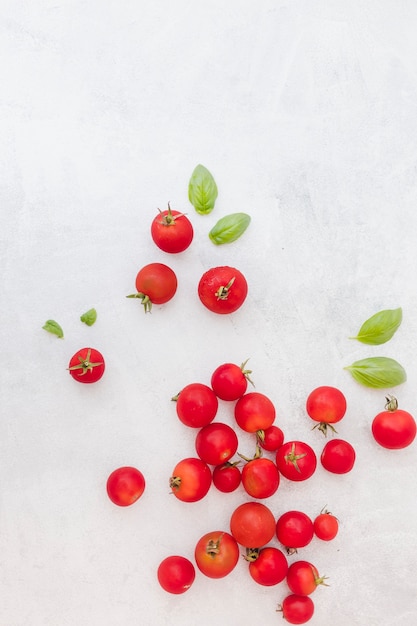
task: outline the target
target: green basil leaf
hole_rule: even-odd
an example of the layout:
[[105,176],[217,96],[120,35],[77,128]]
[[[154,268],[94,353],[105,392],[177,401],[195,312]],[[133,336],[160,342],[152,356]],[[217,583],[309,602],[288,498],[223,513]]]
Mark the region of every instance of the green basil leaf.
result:
[[230,214],[220,219],[211,230],[209,233],[209,237],[214,244],[219,245],[232,242],[239,238],[245,231],[249,225],[251,219],[248,214],[240,212],[241,213],[236,213]]
[[46,330],[46,331],[56,335],[59,338],[63,338],[64,335],[63,331],[61,327],[56,321],[52,320],[47,320],[43,326],[42,328]]
[[394,334],[401,324],[402,318],[402,311],[401,307],[396,309],[383,310],[375,314],[363,323],[356,337],[351,337],[363,343],[373,345],[379,345],[384,343],[391,339]]
[[92,308],[80,316],[80,320],[89,326],[92,326],[95,322],[97,318],[97,314],[96,309]]
[[386,357],[370,357],[355,362],[351,365],[344,368],[349,371],[355,380],[367,387],[380,388],[392,387],[400,384],[406,381],[407,377],[405,370],[396,360]]
[[213,210],[218,193],[217,185],[212,175],[207,168],[200,164],[197,165],[192,174],[189,182],[188,193],[189,200],[199,214],[208,214]]

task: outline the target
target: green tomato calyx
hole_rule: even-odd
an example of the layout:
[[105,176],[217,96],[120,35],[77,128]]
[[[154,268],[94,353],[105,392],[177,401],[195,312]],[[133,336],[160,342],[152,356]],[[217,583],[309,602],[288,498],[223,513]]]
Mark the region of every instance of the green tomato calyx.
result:
[[91,349],[89,349],[85,358],[79,355],[78,359],[80,363],[69,368],[67,368],[71,371],[82,370],[81,377],[89,372],[93,371],[93,368],[103,365],[103,362],[98,362],[94,363],[90,361],[91,355]]

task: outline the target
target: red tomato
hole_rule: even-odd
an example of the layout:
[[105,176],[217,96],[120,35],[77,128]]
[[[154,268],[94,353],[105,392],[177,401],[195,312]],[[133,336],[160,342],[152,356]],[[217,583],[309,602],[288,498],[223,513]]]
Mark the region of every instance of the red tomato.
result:
[[330,541],[336,537],[339,528],[339,524],[337,518],[328,511],[323,511],[315,518],[313,523],[314,527],[314,532],[316,536],[320,539],[324,541]]
[[195,579],[195,569],[193,564],[186,558],[182,556],[173,555],[165,558],[160,564],[157,571],[157,576],[159,583],[164,590],[173,594],[182,594],[190,588]]
[[274,452],[280,448],[284,442],[284,433],[280,428],[275,425],[271,425],[271,426],[264,430],[257,433],[257,440],[262,449],[267,451]]
[[173,270],[164,264],[160,263],[152,263],[143,267],[138,273],[136,277],[136,285],[137,293],[126,296],[130,298],[139,298],[144,308],[145,312],[150,312],[153,304],[163,304],[172,299],[176,292],[177,288],[177,278]]
[[306,410],[309,416],[315,421],[320,423],[316,425],[325,435],[327,431],[328,426],[335,432],[336,432],[332,424],[339,422],[344,417],[347,406],[346,399],[343,393],[337,388],[329,386],[322,386],[313,390],[309,395],[306,402]]
[[416,422],[412,415],[406,411],[398,408],[397,399],[391,396],[386,398],[387,402],[385,406],[385,411],[377,414],[372,423],[372,433],[376,442],[383,447],[389,449],[402,449],[410,445],[414,440],[416,436]]
[[159,214],[154,218],[151,224],[151,235],[154,242],[162,251],[169,253],[178,253],[183,251],[189,247],[193,239],[193,228],[189,219],[183,214],[170,208],[170,204],[168,202],[168,209],[164,211],[158,210]]
[[217,466],[213,469],[212,478],[214,486],[220,491],[226,493],[230,493],[236,490],[239,486],[241,482],[241,472],[236,463],[227,462]]
[[325,577],[320,577],[317,569],[314,565],[307,561],[300,560],[292,563],[289,567],[286,578],[289,589],[295,594],[304,596],[308,596],[315,591],[318,585],[324,584]]
[[256,502],[245,502],[237,507],[232,514],[230,521],[230,526],[231,532],[238,543],[246,547],[255,548],[261,547],[265,545],[271,540],[275,533],[275,519],[270,509],[262,503]]
[[196,563],[200,571],[209,578],[221,578],[229,574],[235,567],[239,559],[239,548],[237,543],[233,536],[226,532],[222,531],[213,531],[202,536],[197,543],[195,549],[195,557]]
[[246,370],[245,367],[247,360],[240,366],[230,363],[225,363],[219,366],[213,373],[211,379],[211,385],[216,395],[221,399],[227,401],[234,401],[240,398],[247,390],[248,381],[253,384],[249,377],[251,370]]
[[243,274],[239,270],[227,266],[213,267],[204,273],[201,278],[198,285],[198,295],[201,301],[210,311],[220,314],[228,314],[233,312],[240,308],[246,298],[248,290],[247,282]]
[[288,479],[294,481],[304,481],[311,477],[315,472],[317,465],[317,458],[315,452],[309,445],[304,442],[298,441],[290,441],[285,443],[277,450],[276,459],[277,466],[280,473]]
[[105,363],[102,355],[97,349],[87,347],[79,350],[71,357],[68,368],[70,375],[77,381],[83,383],[93,383],[98,381],[103,376],[105,369]]
[[243,468],[242,473],[242,484],[245,490],[251,497],[261,499],[270,497],[277,491],[280,481],[280,475],[274,462],[269,458],[255,458],[247,462]]
[[236,453],[238,446],[238,439],[236,433],[229,425],[218,422],[213,422],[203,427],[198,433],[195,440],[195,448],[199,457],[209,465],[219,465],[227,461]]
[[279,610],[283,612],[283,616],[288,623],[293,624],[304,624],[310,620],[314,613],[314,604],[309,596],[302,596],[295,594],[290,594],[283,601]]
[[169,484],[173,494],[180,500],[186,502],[194,502],[202,499],[208,492],[210,488],[212,480],[211,471],[207,464],[198,458],[185,458],[177,463],[170,479]]
[[246,557],[249,561],[249,572],[252,578],[259,584],[266,586],[270,586],[277,585],[285,579],[287,573],[288,567],[287,559],[283,552],[277,548],[268,546],[258,550],[250,550],[250,556]]
[[133,467],[125,466],[112,471],[107,480],[107,492],[110,499],[113,503],[119,506],[129,506],[138,500],[144,492],[145,486],[145,480],[143,474],[137,469]]
[[334,439],[327,442],[323,449],[320,459],[323,467],[330,472],[338,474],[342,474],[350,472],[354,465],[356,456],[354,448],[349,442],[339,439]]
[[296,552],[298,548],[306,547],[314,537],[314,528],[313,523],[309,516],[302,512],[296,510],[292,510],[286,512],[279,517],[276,524],[276,535],[281,544],[286,547],[288,553]]
[[176,400],[176,412],[181,422],[187,426],[195,428],[200,428],[212,422],[216,415],[218,408],[218,400],[215,394],[211,388],[201,383],[191,383],[182,389],[180,393],[173,399]]
[[253,433],[267,429],[271,426],[275,419],[276,413],[275,408],[271,400],[266,396],[258,392],[251,392],[244,395],[238,399],[235,405],[234,412],[235,419],[240,428],[247,432]]

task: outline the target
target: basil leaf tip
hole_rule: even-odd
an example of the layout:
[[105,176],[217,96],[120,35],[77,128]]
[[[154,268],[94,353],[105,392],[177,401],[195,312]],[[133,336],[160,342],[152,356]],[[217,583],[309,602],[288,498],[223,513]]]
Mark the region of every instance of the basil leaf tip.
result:
[[50,333],[55,335],[59,338],[63,338],[64,336],[63,330],[61,326],[54,320],[47,320],[43,326],[41,327],[45,330]]
[[219,245],[232,242],[239,238],[245,231],[249,225],[251,218],[248,214],[241,212],[226,215],[218,221],[209,233],[209,238],[214,244]]
[[400,306],[399,308],[382,310],[372,316],[363,323],[357,335],[351,338],[369,345],[379,345],[385,343],[390,340],[399,327],[402,321],[402,310]]
[[365,386],[375,388],[386,388],[396,386],[403,383],[407,380],[406,372],[402,365],[394,359],[387,357],[371,357],[356,361],[351,365],[344,368],[349,371],[355,380]]
[[188,194],[189,200],[199,214],[209,214],[213,209],[218,195],[218,191],[216,183],[210,171],[204,166],[200,164],[195,167],[192,173],[189,183],[188,190]]

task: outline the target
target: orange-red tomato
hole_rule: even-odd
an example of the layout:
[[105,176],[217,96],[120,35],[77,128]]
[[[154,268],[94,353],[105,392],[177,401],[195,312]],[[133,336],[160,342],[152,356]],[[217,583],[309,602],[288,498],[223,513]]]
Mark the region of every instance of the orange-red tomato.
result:
[[229,574],[236,567],[239,557],[239,548],[237,542],[230,533],[220,530],[207,533],[198,540],[195,549],[195,560],[198,567],[201,572],[208,577],[213,578],[221,578]]

